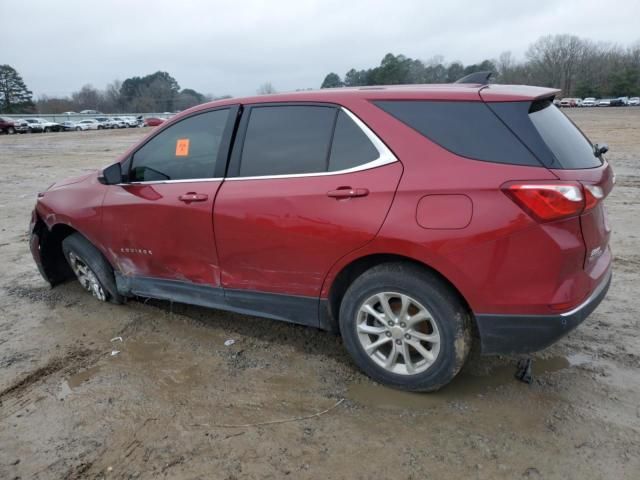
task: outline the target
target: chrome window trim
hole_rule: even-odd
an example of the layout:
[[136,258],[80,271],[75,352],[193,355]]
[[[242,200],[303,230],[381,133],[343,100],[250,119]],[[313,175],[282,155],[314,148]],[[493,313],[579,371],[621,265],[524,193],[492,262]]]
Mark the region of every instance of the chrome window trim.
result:
[[375,147],[379,154],[378,158],[374,160],[358,166],[335,171],[308,173],[271,175],[258,176],[201,178],[169,180],[133,182],[123,183],[117,184],[117,186],[136,185],[163,184],[226,181],[253,180],[259,180],[314,177],[340,175],[367,170],[393,163],[399,160],[373,131],[353,113],[344,107],[340,106],[340,110],[344,112],[365,134]]
[[272,179],[300,178],[339,175],[368,170],[399,161],[392,152],[372,130],[354,114],[343,106],[339,109],[349,116],[354,122],[365,134],[375,147],[379,154],[378,158],[374,160],[358,166],[342,170],[310,173],[286,174],[255,176],[233,177],[226,178],[225,181],[230,181]]
[[222,177],[214,177],[212,178],[201,178],[185,179],[167,180],[145,181],[133,182],[115,184],[117,186],[139,185],[158,184],[186,183],[203,182],[209,182],[222,181],[225,179]]

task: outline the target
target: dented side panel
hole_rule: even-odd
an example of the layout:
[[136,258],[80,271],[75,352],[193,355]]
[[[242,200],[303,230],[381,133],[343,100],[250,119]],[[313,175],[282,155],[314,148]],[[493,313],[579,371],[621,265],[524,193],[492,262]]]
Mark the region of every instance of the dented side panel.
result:
[[[109,186],[104,202],[103,219],[107,249],[106,255],[114,267],[124,276],[149,277],[185,281],[213,286],[220,286],[220,278],[212,224],[213,203],[221,181],[208,181],[119,185]],[[205,196],[207,200],[190,202],[183,201],[178,198],[192,192]]]

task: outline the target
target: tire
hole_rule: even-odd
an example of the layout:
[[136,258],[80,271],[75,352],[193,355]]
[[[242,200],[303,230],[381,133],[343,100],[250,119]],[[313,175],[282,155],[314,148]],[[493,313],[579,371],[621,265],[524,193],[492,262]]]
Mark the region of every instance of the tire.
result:
[[[368,270],[355,280],[346,291],[340,306],[339,323],[344,345],[358,366],[370,377],[381,384],[408,391],[435,391],[447,384],[455,377],[465,363],[471,347],[471,316],[456,292],[434,273],[413,264],[400,262],[382,264]],[[385,314],[381,298],[385,299],[391,315]],[[396,358],[392,367],[384,366],[390,358]],[[406,315],[400,314],[406,301]],[[407,353],[410,359],[408,365],[403,353]],[[369,313],[369,308],[375,310],[375,316]],[[376,341],[381,347],[374,349]],[[411,328],[412,318],[417,319]],[[366,347],[370,348],[371,354],[367,353]]]
[[[99,250],[94,246],[84,237],[78,233],[74,233],[65,238],[62,242],[62,249],[65,257],[80,284],[96,298],[101,301],[110,301],[117,304],[123,303],[124,299],[117,291],[113,269]],[[80,264],[87,268],[79,268]],[[84,279],[81,271],[79,270],[84,270]]]
[[75,131],[81,131],[82,130],[81,127],[77,127],[76,126]]
[[8,134],[15,134],[16,132],[15,128],[13,127],[9,127],[6,132]]
[[45,127],[43,132],[45,133],[49,133],[51,131],[49,127]]

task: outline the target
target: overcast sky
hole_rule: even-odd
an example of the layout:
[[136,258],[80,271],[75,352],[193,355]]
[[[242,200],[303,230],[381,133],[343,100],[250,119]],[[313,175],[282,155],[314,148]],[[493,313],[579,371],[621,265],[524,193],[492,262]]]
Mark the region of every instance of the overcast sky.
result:
[[466,64],[496,57],[506,49],[521,58],[531,42],[546,34],[567,33],[626,46],[640,39],[640,0],[539,0],[532,2],[517,0],[464,1],[452,0],[430,1],[422,0],[365,1],[355,0],[287,1],[125,0],[96,2],[92,0],[0,0],[0,64],[7,63],[16,68],[35,95],[68,95],[86,83],[101,88],[113,80],[145,75],[160,70],[168,71],[182,87],[216,95],[251,95],[263,82],[270,81],[278,91],[318,87],[327,73],[334,71],[342,76],[352,67],[359,69],[377,66],[384,55],[390,52],[424,60],[441,54],[447,62],[458,60]]

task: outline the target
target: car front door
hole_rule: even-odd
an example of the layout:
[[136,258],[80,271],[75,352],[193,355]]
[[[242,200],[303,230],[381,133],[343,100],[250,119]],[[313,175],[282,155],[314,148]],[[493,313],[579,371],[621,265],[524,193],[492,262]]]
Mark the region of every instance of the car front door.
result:
[[214,208],[215,228],[222,282],[227,300],[233,306],[304,324],[317,325],[317,314],[311,308],[317,304],[322,284],[329,269],[337,260],[373,239],[381,226],[389,209],[402,172],[401,164],[371,130],[349,111],[332,105],[312,104],[257,104],[245,108],[238,131],[227,178],[221,187]]
[[123,165],[126,180],[122,184],[109,186],[103,205],[103,227],[109,238],[109,255],[118,272],[132,285],[146,282],[145,288],[133,289],[134,293],[164,298],[163,294],[152,289],[163,282],[183,282],[210,287],[219,287],[220,281],[212,220],[213,204],[224,173],[216,174],[216,164],[220,158],[224,168],[228,156],[229,142],[238,106],[233,106],[199,113],[185,118],[165,128],[137,149]]

